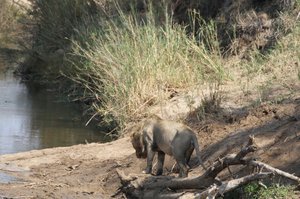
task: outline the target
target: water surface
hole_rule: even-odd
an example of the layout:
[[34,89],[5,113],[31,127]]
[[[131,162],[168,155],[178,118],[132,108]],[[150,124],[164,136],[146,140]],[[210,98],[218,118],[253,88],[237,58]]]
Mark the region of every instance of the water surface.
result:
[[7,154],[31,150],[62,146],[68,146],[88,142],[97,142],[105,140],[103,134],[94,126],[85,126],[86,120],[82,118],[81,113],[77,106],[74,104],[63,102],[52,92],[38,87],[27,86],[18,79],[13,76],[11,71],[6,71],[0,67],[0,154]]

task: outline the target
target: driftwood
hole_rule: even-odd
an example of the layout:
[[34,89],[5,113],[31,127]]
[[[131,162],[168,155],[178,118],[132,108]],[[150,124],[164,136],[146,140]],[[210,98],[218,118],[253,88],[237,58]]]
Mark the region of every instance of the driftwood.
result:
[[[147,175],[131,176],[127,176],[121,171],[117,171],[123,185],[119,190],[131,198],[183,198],[214,198],[219,195],[221,195],[238,187],[249,183],[253,181],[258,181],[275,175],[279,175],[294,181],[300,185],[300,178],[296,176],[273,167],[269,165],[251,158],[245,158],[246,155],[257,150],[257,145],[255,144],[254,137],[250,137],[247,145],[241,149],[239,153],[235,154],[229,154],[222,158],[220,158],[213,163],[203,175],[195,177],[183,178],[177,178],[169,176],[151,176]],[[222,181],[217,178],[218,174],[228,167],[230,175],[229,165],[243,165],[258,168],[258,172],[247,175],[243,177],[226,181]],[[188,191],[183,192],[183,190],[190,190]]]

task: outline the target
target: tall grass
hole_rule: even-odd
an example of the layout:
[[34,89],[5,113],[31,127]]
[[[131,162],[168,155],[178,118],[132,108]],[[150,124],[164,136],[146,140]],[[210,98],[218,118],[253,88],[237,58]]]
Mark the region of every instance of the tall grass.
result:
[[[147,114],[147,107],[166,99],[171,95],[167,90],[174,89],[190,88],[206,81],[220,81],[224,75],[224,73],[218,56],[213,56],[203,43],[196,40],[194,35],[187,35],[185,27],[173,23],[171,17],[167,16],[164,25],[158,25],[153,12],[150,11],[143,22],[139,21],[135,13],[127,15],[119,10],[119,15],[118,20],[110,20],[102,24],[103,29],[92,33],[95,37],[89,37],[88,43],[84,49],[77,41],[74,41],[73,50],[78,57],[81,57],[81,62],[74,63],[72,70],[75,69],[74,73],[68,73],[71,79],[81,84],[100,101],[94,104],[98,114],[107,118],[112,117],[121,125],[131,120]],[[211,26],[207,28],[213,28],[213,24]]]

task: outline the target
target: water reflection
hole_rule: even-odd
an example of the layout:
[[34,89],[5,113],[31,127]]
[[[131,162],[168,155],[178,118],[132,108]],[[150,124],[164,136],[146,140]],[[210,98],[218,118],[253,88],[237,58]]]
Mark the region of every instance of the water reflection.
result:
[[43,89],[39,89],[28,87],[24,84],[19,83],[10,72],[2,72],[0,71],[0,154],[5,154],[44,148],[63,146],[68,146],[81,143],[85,143],[85,141],[92,142],[104,141],[103,137],[95,127],[85,127],[79,111],[73,104],[59,102],[52,92],[46,91]]

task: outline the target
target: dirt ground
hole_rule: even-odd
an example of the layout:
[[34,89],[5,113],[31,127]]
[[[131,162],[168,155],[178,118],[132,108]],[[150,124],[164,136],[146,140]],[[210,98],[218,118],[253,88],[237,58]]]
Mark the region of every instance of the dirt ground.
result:
[[[0,198],[111,198],[121,185],[116,169],[123,170],[125,174],[140,173],[145,166],[145,160],[138,160],[135,155],[128,136],[110,143],[93,143],[68,147],[54,148],[0,156],[0,172],[17,177],[9,182],[0,182]],[[185,122],[194,129],[198,136],[206,166],[219,157],[238,150],[247,142],[249,135],[254,135],[260,148],[254,155],[262,161],[283,170],[300,176],[300,96],[285,100],[280,103],[267,103],[256,106],[228,111],[224,109],[216,114],[209,114],[204,121],[199,122],[196,118],[195,113],[190,113]],[[167,158],[164,175],[177,175],[168,173],[173,163],[172,158]],[[188,176],[198,175],[202,172],[201,167],[197,167]],[[118,194],[115,198],[124,198],[123,194]]]

